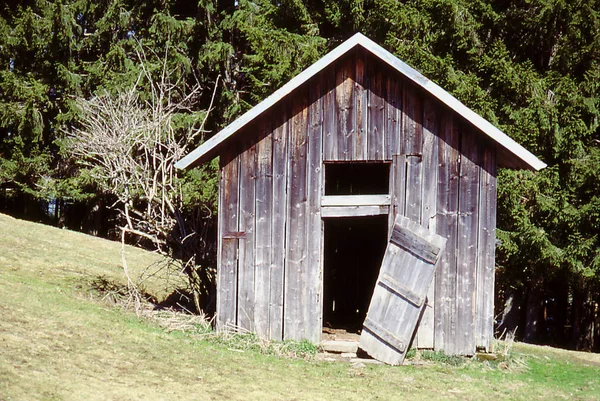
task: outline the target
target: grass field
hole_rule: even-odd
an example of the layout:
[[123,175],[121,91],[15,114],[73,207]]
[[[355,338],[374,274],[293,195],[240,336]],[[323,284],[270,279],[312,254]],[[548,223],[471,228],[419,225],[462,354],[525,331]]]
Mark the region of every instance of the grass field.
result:
[[[135,314],[100,301],[90,290],[90,284],[99,278],[123,282],[119,244],[76,233],[18,220],[0,214],[0,400],[256,400],[483,400],[600,400],[600,355],[574,352],[515,343],[508,361],[493,363],[467,360],[458,364],[430,360],[401,367],[373,366],[354,367],[350,364],[267,355],[232,340],[220,340],[199,330],[195,332],[167,331],[152,320],[138,318]],[[136,277],[159,259],[156,255],[127,247],[128,264]],[[162,298],[171,290],[157,277],[146,282],[147,291]]]

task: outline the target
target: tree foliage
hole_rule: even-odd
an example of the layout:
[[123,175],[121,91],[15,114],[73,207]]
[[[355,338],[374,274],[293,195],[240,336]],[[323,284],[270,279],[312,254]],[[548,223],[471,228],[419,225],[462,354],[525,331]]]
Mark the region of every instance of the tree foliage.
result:
[[[197,110],[212,109],[205,126],[207,132],[187,145],[194,146],[274,91],[329,50],[359,30],[432,79],[545,161],[549,167],[538,173],[502,170],[499,175],[498,249],[497,262],[499,304],[519,293],[530,316],[566,316],[521,335],[543,341],[548,331],[561,331],[551,340],[576,347],[589,347],[594,335],[583,328],[566,333],[564,327],[577,325],[575,316],[589,315],[600,299],[599,209],[600,155],[600,0],[474,0],[322,0],[241,0],[237,1],[125,0],[8,1],[0,7],[0,188],[43,200],[56,199],[94,203],[102,196],[102,186],[68,156],[62,132],[81,126],[76,100],[117,95],[134,86],[143,68],[154,73],[164,67],[155,61],[168,52],[167,66],[176,81],[201,83]],[[215,164],[182,176],[186,215],[192,217],[197,209],[215,211],[216,187]],[[193,113],[181,113],[170,122],[176,131],[200,117]],[[141,81],[135,94],[141,103],[151,99],[151,86]],[[140,64],[134,50],[140,44],[155,53]],[[527,303],[538,292],[546,304],[530,309]]]

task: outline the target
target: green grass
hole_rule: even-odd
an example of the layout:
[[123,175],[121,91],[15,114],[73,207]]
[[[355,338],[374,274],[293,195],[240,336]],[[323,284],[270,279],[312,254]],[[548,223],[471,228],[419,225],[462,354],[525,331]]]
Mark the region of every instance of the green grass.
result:
[[[230,400],[391,400],[482,400],[600,400],[600,356],[516,343],[509,360],[499,363],[465,360],[458,364],[454,358],[435,353],[418,355],[422,363],[399,367],[377,366],[354,367],[346,363],[321,362],[315,359],[286,358],[274,355],[273,346],[255,346],[259,342],[251,335],[226,338],[213,335],[201,328],[184,332],[164,330],[155,321],[137,318],[135,314],[99,301],[88,284],[101,277],[111,282],[124,282],[120,261],[120,245],[80,234],[13,219],[0,214],[0,400]],[[128,263],[137,278],[146,266],[159,260],[158,256],[127,247]],[[170,291],[159,279],[146,281],[146,290],[160,298]],[[289,343],[289,352],[311,354],[315,347],[305,343]]]

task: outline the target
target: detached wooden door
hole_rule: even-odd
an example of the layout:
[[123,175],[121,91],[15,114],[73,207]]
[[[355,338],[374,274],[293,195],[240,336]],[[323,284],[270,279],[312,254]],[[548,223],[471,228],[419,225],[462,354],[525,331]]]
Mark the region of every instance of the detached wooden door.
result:
[[427,292],[432,282],[434,273],[440,256],[445,247],[446,239],[430,231],[404,216],[397,216],[381,266],[378,279],[364,324],[360,339],[360,347],[374,358],[391,365],[398,365],[403,362],[418,321],[425,304]]

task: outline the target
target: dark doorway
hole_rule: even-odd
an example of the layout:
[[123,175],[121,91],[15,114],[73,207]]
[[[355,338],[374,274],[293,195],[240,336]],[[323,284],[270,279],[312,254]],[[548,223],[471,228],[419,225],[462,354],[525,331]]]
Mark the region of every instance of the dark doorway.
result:
[[324,230],[324,296],[323,317],[324,327],[342,328],[350,332],[358,332],[362,327],[374,289],[387,242],[388,215],[378,216],[325,219]]

